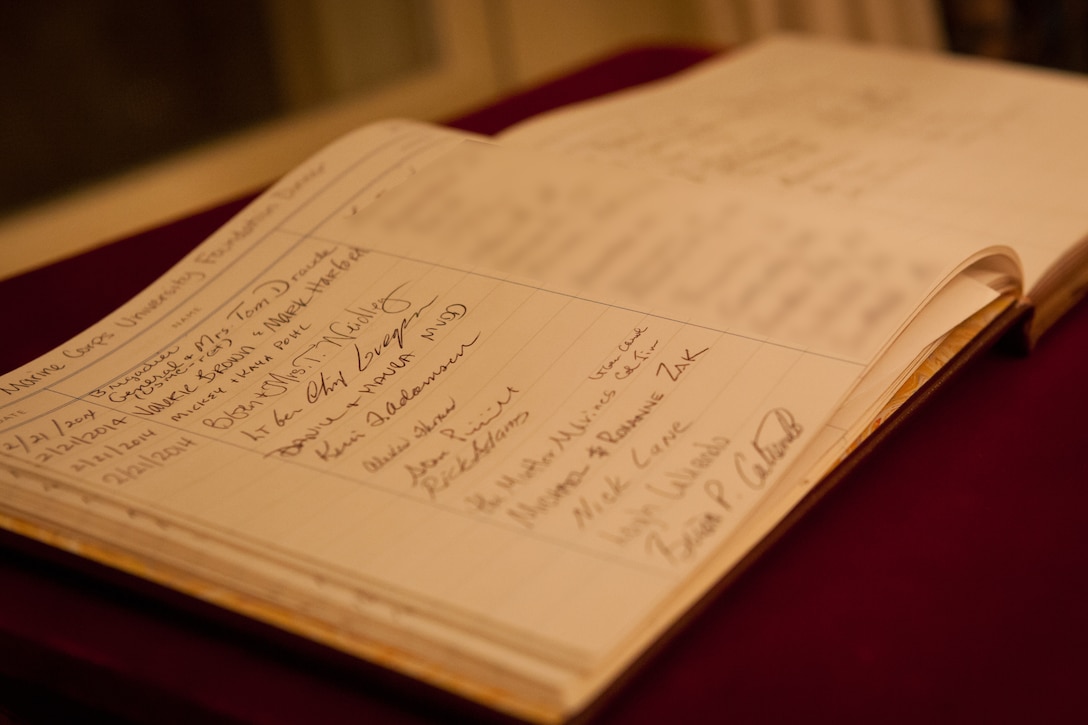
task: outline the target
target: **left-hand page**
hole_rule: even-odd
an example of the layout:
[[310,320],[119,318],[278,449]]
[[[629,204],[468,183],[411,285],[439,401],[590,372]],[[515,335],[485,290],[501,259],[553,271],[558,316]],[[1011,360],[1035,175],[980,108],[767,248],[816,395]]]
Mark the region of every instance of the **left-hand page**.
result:
[[[0,524],[271,622],[525,716],[556,710],[600,684],[601,663],[659,631],[675,613],[674,596],[782,476],[894,331],[957,263],[953,258],[874,258],[888,272],[856,315],[889,310],[879,332],[859,349],[806,338],[804,345],[751,330],[769,309],[785,329],[802,319],[779,312],[762,281],[740,332],[698,318],[603,299],[440,258],[459,227],[469,226],[480,245],[522,234],[511,250],[536,250],[545,231],[581,261],[561,265],[588,283],[593,273],[641,288],[658,283],[663,250],[684,249],[688,264],[701,265],[720,230],[750,226],[761,244],[739,248],[761,281],[787,261],[773,250],[802,248],[826,261],[825,251],[864,244],[853,221],[838,229],[826,219],[814,227],[684,189],[613,173],[565,186],[563,164],[525,185],[518,158],[463,154],[466,136],[413,123],[378,124],[345,139],[294,171],[129,304],[55,351],[0,379]],[[460,173],[471,162],[507,175],[511,201],[541,197],[539,223],[519,226],[525,206],[494,206],[496,191],[453,209],[456,195],[480,178]],[[616,244],[586,248],[573,235],[576,208],[599,243],[609,233]],[[437,250],[417,259],[408,231],[428,225]],[[835,283],[857,296],[860,269]],[[627,245],[627,268],[602,267]],[[561,217],[548,218],[557,196],[570,198]],[[673,214],[649,218],[650,199]],[[432,161],[461,156],[452,168]],[[838,286],[810,292],[838,296]],[[614,214],[627,203],[637,216]],[[689,244],[673,243],[682,228]]]

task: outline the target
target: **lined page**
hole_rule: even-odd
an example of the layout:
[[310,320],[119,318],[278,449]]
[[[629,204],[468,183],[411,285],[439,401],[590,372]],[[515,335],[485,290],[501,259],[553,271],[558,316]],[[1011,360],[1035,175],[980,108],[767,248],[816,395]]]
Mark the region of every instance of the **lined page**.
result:
[[[513,153],[418,124],[371,126],[300,167],[133,301],[60,349],[0,379],[0,482],[5,516],[34,521],[45,506],[80,538],[128,537],[136,557],[177,556],[194,573],[334,623],[338,629],[408,648],[427,641],[468,662],[490,662],[540,678],[588,669],[649,621],[780,479],[883,345],[958,262],[939,241],[908,225],[896,233],[911,241],[911,254],[891,258],[865,221],[791,215],[765,202],[685,184]],[[760,282],[745,299],[717,295],[717,279],[735,265]],[[773,300],[799,287],[809,296],[780,311]],[[809,309],[820,304],[831,317],[823,328],[812,325]]]
[[1088,153],[1082,139],[1088,123],[1088,85],[1076,76],[887,48],[875,50],[811,39],[781,37],[747,47],[677,78],[540,117],[506,132],[503,141],[658,171],[704,183],[729,184],[860,206],[901,218],[923,219],[968,236],[980,235],[1014,247],[1024,261],[1026,289],[1030,290],[1062,253],[1088,232],[1088,215],[1079,190],[1088,173]]

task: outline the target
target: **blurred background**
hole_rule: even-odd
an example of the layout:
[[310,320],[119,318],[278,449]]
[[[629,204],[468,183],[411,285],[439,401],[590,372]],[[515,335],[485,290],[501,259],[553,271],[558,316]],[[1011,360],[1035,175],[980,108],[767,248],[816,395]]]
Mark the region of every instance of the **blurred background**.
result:
[[727,47],[782,30],[989,56],[1083,72],[1088,65],[1088,0],[154,0],[51,0],[0,3],[0,82],[6,95],[0,128],[0,279],[260,188],[336,136],[373,119],[395,115],[439,121],[634,45],[667,44]]

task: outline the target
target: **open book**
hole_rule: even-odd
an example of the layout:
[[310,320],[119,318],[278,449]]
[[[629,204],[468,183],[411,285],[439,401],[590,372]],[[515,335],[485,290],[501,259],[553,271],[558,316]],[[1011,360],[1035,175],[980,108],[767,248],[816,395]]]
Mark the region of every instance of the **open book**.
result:
[[1076,263],[1088,213],[1074,208],[1067,182],[1088,159],[1070,143],[1088,106],[1088,86],[1050,75],[785,39],[753,47],[673,81],[539,120],[494,141],[413,122],[376,123],[344,138],[290,173],[143,293],[65,345],[0,379],[0,525],[297,634],[519,717],[557,722],[584,710],[772,533],[892,411],[963,350],[991,338],[1024,316],[1026,286],[1049,322],[1073,299],[1084,269]]

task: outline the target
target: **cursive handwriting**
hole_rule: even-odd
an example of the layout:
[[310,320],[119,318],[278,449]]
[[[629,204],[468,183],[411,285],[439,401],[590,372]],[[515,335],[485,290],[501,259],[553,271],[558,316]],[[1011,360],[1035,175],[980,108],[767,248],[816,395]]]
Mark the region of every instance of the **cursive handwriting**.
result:
[[613,476],[605,476],[603,484],[598,491],[593,494],[580,497],[571,512],[578,529],[583,530],[595,519],[620,501],[625,493],[632,488],[634,482],[630,479],[623,479]]
[[549,436],[549,442],[557,449],[561,451],[566,449],[567,445],[577,440],[587,432],[593,422],[615,397],[616,393],[615,389],[606,389],[601,394],[597,402],[590,407],[582,410],[577,416],[569,420]]
[[66,348],[62,350],[62,354],[66,357],[71,358],[80,358],[98,348],[108,346],[109,342],[116,336],[112,333],[108,332],[104,332],[92,337],[86,344],[80,345],[72,349]]
[[689,459],[686,466],[666,471],[663,475],[664,481],[657,483],[648,483],[645,488],[650,492],[665,499],[678,500],[685,497],[689,488],[701,479],[707,470],[725,451],[729,444],[729,439],[722,436],[717,436],[708,442],[694,442],[692,446],[701,452]]
[[459,431],[452,428],[443,428],[438,431],[448,438],[461,442],[467,442],[469,438],[484,429],[503,414],[506,407],[510,405],[515,395],[521,391],[507,385],[504,397],[496,400],[494,404],[487,407],[478,420],[465,429]]
[[529,412],[520,411],[498,425],[487,428],[469,441],[471,453],[459,452],[452,454],[452,460],[449,465],[431,475],[420,477],[413,472],[412,485],[422,487],[432,499],[437,497],[438,493],[447,489],[460,477],[474,470],[482,461],[495,453],[501,445],[507,442],[509,437],[529,420]]
[[[598,368],[589,378],[595,380],[604,378],[623,357],[623,353],[631,351],[635,342],[648,328],[635,327],[631,335],[626,338],[620,343],[616,347],[621,353],[612,357]],[[657,341],[654,341],[652,349],[657,346]],[[639,352],[635,350],[634,355],[638,358]],[[629,376],[632,371],[626,373],[623,377]]]
[[713,512],[704,512],[684,522],[678,535],[667,538],[660,532],[650,532],[645,539],[645,546],[647,553],[660,555],[669,564],[675,566],[686,562],[694,558],[700,549],[720,527],[724,520],[722,516]]
[[[395,344],[398,349],[403,349],[406,331],[417,322],[421,314],[426,311],[436,300],[437,296],[422,305],[408,316],[403,317],[400,323],[390,331],[384,334],[380,342],[364,350],[357,345],[355,346],[358,371],[363,372],[389,348]],[[392,300],[385,298],[383,304],[393,305],[393,309],[399,308],[401,304],[412,304],[406,301],[398,302],[394,306]]]
[[785,457],[793,444],[800,436],[804,429],[795,419],[792,413],[784,408],[775,408],[764,415],[750,444],[750,450],[735,452],[734,459],[736,469],[742,480],[751,487],[757,489],[762,488],[766,481],[774,471],[777,463]]
[[307,384],[306,395],[306,399],[309,404],[315,404],[339,389],[345,388],[347,384],[344,373],[338,370],[335,375],[330,377],[326,377],[325,373],[321,372],[318,380],[312,380]]
[[60,365],[54,363],[47,365],[5,385],[0,385],[0,390],[8,395],[16,395],[20,390],[31,388],[58,372],[62,371],[66,366],[62,364]]
[[674,421],[645,451],[634,445],[631,449],[631,459],[637,468],[644,469],[651,465],[655,457],[666,454],[683,433],[689,429],[691,424],[678,421]]
[[395,442],[388,444],[385,450],[381,453],[365,458],[362,464],[365,470],[370,473],[375,473],[379,471],[406,451],[411,445],[407,439],[401,438]]

